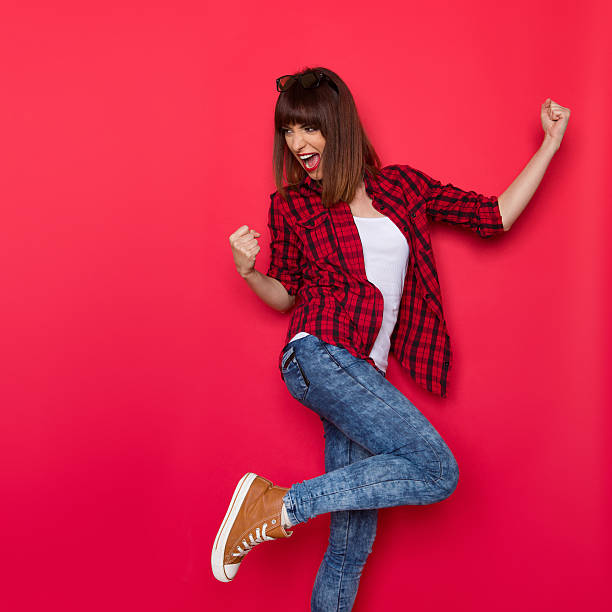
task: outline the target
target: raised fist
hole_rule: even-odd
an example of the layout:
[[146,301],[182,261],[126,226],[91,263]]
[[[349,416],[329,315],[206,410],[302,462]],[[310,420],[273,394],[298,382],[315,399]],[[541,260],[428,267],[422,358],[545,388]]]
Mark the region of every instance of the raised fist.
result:
[[262,235],[253,229],[249,229],[248,225],[242,225],[228,237],[231,246],[236,268],[239,274],[244,277],[254,270],[255,260],[260,248],[256,238]]

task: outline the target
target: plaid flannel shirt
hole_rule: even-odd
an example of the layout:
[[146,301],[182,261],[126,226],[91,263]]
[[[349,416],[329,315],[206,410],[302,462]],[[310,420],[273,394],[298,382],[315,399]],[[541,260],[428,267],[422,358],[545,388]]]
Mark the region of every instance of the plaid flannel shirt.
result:
[[[275,191],[271,196],[268,223],[271,239],[271,257],[267,275],[280,281],[289,293],[296,297],[283,348],[279,355],[279,368],[282,376],[282,355],[289,340],[299,331],[305,331],[342,348],[376,366],[369,355],[381,326],[383,314],[383,296],[379,289],[367,279],[361,241],[349,204],[340,201],[327,210],[322,204],[320,183],[306,176],[300,184],[288,191],[286,202]],[[379,177],[364,176],[365,187],[375,209],[391,219],[407,239],[410,248],[409,259],[397,321],[391,337],[391,352],[417,383],[429,391],[446,397],[447,379],[452,360],[451,346],[443,311],[441,291],[428,229],[428,219],[465,227],[485,239],[504,232],[497,198],[463,190],[449,183],[443,184],[423,172],[406,165],[391,165],[383,168]]]

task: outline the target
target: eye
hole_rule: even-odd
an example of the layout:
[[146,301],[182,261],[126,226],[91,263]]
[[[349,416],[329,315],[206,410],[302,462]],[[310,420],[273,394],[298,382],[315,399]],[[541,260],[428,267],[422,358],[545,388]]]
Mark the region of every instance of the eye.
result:
[[307,126],[305,129],[306,131],[310,133],[318,131],[318,129],[314,127],[310,126]]
[[281,128],[281,133],[284,135],[290,132],[291,130],[287,128]]

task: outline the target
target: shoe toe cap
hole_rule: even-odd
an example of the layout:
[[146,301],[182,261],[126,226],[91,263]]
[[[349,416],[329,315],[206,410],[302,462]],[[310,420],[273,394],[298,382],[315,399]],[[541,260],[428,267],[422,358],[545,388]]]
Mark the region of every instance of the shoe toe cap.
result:
[[228,579],[231,580],[234,578],[238,571],[240,563],[235,563],[237,564],[225,564],[224,567],[224,572]]

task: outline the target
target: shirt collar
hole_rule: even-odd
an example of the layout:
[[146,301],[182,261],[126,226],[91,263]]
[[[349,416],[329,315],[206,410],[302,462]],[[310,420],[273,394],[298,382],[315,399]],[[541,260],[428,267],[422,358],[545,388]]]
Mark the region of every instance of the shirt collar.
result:
[[364,180],[366,191],[369,195],[381,195],[382,193],[379,182],[376,177],[373,177],[370,173],[366,171],[364,175]]
[[[307,194],[313,192],[321,195],[322,192],[321,181],[313,179],[307,174],[300,183],[300,189]],[[381,193],[380,187],[377,180],[366,171],[364,175],[364,180],[366,191],[370,196],[373,194],[380,195]]]
[[320,195],[322,193],[322,189],[320,181],[312,179],[307,173],[306,176],[301,180],[300,186],[307,195],[310,190]]

